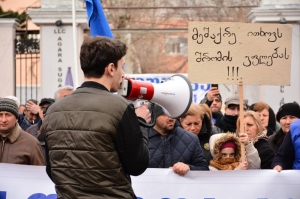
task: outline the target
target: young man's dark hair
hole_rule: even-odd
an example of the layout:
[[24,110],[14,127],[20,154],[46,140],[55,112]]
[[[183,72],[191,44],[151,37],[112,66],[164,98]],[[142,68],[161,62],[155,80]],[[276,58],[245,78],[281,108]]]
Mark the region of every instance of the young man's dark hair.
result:
[[125,44],[117,40],[112,40],[107,37],[87,37],[81,46],[80,57],[81,68],[83,72],[85,77],[90,77],[99,78],[103,75],[105,68],[109,63],[113,63],[116,68],[118,67],[117,61],[126,55],[127,48]]

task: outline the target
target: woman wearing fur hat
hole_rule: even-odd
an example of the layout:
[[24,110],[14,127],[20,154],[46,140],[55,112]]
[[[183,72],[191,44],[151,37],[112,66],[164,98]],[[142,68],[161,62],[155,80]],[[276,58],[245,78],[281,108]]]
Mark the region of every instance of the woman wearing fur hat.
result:
[[268,142],[268,138],[263,132],[265,129],[262,124],[259,116],[257,112],[251,111],[246,111],[243,116],[240,116],[237,122],[237,131],[239,131],[240,127],[240,117],[244,117],[244,125],[245,131],[248,135],[249,139],[254,143],[254,147],[257,149],[259,156],[261,160],[261,169],[271,169],[271,166],[275,153],[271,146]]
[[[258,153],[256,149],[250,141],[249,143],[249,139],[246,133],[240,135],[240,137],[235,136],[237,134],[227,133],[214,134],[216,135],[211,136],[210,140],[211,152],[214,158],[210,162],[209,168],[211,171],[222,170],[239,170],[256,169],[260,169],[260,159]],[[246,156],[246,160],[241,161],[241,143],[245,143]]]
[[292,103],[287,103],[281,106],[278,111],[276,117],[277,121],[280,123],[281,127],[281,129],[275,134],[269,137],[269,142],[273,148],[276,154],[278,151],[278,150],[282,143],[287,133],[289,132],[291,123],[295,121],[300,118],[300,106],[295,102]]

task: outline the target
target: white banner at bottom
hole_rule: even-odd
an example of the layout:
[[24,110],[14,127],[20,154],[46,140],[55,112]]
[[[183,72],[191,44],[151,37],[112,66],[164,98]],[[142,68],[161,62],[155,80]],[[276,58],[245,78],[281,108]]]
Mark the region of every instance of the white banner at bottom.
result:
[[[300,199],[300,171],[283,171],[279,173],[273,170],[259,170],[237,171],[191,171],[183,177],[177,175],[170,169],[148,169],[140,176],[136,177],[132,177],[132,182],[135,193],[139,199]],[[0,199],[55,199],[56,197],[54,185],[47,175],[43,166],[31,166],[11,164],[6,164],[0,163]]]

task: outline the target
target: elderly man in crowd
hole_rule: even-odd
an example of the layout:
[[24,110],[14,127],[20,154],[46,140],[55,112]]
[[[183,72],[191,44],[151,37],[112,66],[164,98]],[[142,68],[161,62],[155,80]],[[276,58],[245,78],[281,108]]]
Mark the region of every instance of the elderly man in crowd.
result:
[[69,85],[61,87],[54,93],[54,100],[56,101],[70,94],[74,91],[74,88],[71,86],[67,86]]
[[18,106],[13,100],[4,98],[0,98],[0,135],[1,139],[0,146],[1,149],[0,154],[0,162],[3,163],[24,164],[27,165],[45,165],[45,163],[42,151],[40,144],[36,138],[21,129],[18,123]]

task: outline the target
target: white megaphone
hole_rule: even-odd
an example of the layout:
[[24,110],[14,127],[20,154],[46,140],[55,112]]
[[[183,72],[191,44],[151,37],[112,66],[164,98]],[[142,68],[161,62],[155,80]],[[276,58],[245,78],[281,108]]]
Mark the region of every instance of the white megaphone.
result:
[[159,105],[163,108],[164,113],[171,118],[179,118],[183,116],[188,110],[192,101],[192,89],[191,85],[189,81],[184,75],[176,74],[167,79],[163,82],[158,84],[153,84],[149,82],[143,81],[133,80],[135,79],[124,78],[120,87],[117,94],[121,95],[127,99],[132,101],[140,99],[148,100],[155,103]]

